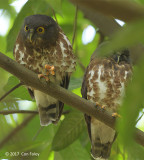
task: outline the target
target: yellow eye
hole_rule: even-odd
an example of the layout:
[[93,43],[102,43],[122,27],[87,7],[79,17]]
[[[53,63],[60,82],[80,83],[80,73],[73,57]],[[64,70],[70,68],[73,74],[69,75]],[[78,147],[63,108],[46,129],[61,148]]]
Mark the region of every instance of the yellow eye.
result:
[[37,30],[37,32],[41,34],[44,33],[45,30],[44,27],[38,27]]
[[26,24],[25,28],[24,28],[26,32],[30,29],[29,28]]

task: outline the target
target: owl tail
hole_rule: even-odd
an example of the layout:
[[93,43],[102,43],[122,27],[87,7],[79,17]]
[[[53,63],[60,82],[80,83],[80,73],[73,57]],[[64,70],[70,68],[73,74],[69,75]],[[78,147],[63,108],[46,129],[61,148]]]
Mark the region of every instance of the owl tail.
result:
[[97,137],[94,143],[92,143],[91,153],[92,157],[96,160],[108,160],[108,158],[110,155],[112,143],[109,142],[104,144],[101,143],[99,138]]
[[51,123],[57,123],[57,122],[59,119],[59,106],[56,104],[52,104],[47,107],[43,107],[39,105],[38,107],[40,119],[40,122],[41,126],[46,126],[50,124]]

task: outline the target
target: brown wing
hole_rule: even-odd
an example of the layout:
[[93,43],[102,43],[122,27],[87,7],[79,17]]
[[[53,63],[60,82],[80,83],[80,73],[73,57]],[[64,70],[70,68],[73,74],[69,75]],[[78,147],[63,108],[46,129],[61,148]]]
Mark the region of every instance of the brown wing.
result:
[[[61,87],[66,88],[64,89],[68,89],[70,79],[70,75],[69,77],[67,73],[66,75],[63,79],[62,84],[61,82]],[[59,102],[59,118],[60,118],[63,111],[63,109],[64,103],[60,101]]]
[[[87,72],[88,67],[87,67],[85,72],[82,84],[81,92],[82,96],[82,98],[87,99],[87,82],[86,78]],[[84,114],[85,120],[87,125],[88,133],[91,141],[91,117],[86,114]]]

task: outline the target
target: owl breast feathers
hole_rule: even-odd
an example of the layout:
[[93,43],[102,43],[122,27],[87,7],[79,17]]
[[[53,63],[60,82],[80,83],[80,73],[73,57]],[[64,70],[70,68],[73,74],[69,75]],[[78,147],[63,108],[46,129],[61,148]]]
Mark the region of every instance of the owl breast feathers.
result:
[[[124,50],[126,51],[122,51],[119,55],[116,54],[108,58],[102,58],[94,57],[94,55],[92,55],[92,59],[86,70],[83,82],[82,89],[82,97],[100,105],[100,106],[104,106],[106,110],[116,113],[118,109],[122,102],[122,98],[124,97],[124,93],[126,85],[129,79],[131,78],[132,72],[131,64],[129,62],[129,54],[127,50]],[[86,124],[87,122],[88,131],[91,142],[91,152],[93,157],[97,160],[106,160],[109,158],[112,144],[114,142],[116,135],[116,131],[111,128],[107,126],[103,123],[90,116],[85,114]]]
[[[33,71],[38,74],[46,74],[45,64],[46,65],[54,66],[55,75],[49,75],[49,80],[67,89],[69,84],[69,81],[71,74],[75,69],[76,63],[76,59],[72,51],[72,47],[70,42],[60,27],[51,17],[44,15],[33,15],[25,18],[24,23],[18,35],[14,48],[14,56],[17,62],[23,65],[27,68]],[[56,123],[59,119],[62,113],[63,107],[64,104],[56,99],[37,90],[28,86],[28,89],[31,95],[35,98],[38,108],[40,117],[41,125],[47,125],[52,122],[52,123]]]

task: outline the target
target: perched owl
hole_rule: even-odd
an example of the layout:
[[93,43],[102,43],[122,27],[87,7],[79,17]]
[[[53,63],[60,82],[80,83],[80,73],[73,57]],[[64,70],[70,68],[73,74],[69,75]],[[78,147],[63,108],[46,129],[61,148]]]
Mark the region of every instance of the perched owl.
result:
[[[120,105],[121,105],[124,94],[125,87],[132,74],[132,68],[130,62],[129,50],[123,50],[123,51],[116,53],[110,57],[108,58],[98,58],[95,53],[92,55],[91,60],[86,70],[83,81],[82,88],[82,97],[93,102],[98,104],[103,107],[107,110],[116,113]],[[85,118],[87,125],[89,135],[91,142],[91,153],[94,159],[99,160],[108,160],[108,159],[110,155],[111,148],[116,136],[116,132],[113,129],[101,122],[96,119],[95,118],[85,114]]]
[[[72,47],[70,42],[60,27],[51,17],[44,15],[31,15],[33,16],[26,17],[17,38],[14,48],[14,56],[17,62],[23,65],[27,68],[33,71],[39,75],[39,77],[43,77],[47,80],[59,85],[67,89],[69,84],[70,77],[72,73],[75,69],[76,63],[76,59],[72,51]],[[62,113],[64,104],[58,100],[34,88],[31,88],[31,86],[27,86],[30,94],[36,101],[38,107],[40,119],[40,123],[42,126],[46,126],[50,123],[56,123],[59,119]]]

